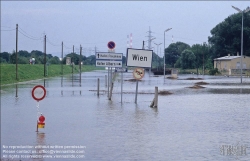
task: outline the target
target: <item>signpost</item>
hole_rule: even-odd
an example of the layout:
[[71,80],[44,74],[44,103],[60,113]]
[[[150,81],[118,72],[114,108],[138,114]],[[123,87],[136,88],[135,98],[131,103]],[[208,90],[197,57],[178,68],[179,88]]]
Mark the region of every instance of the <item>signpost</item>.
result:
[[[110,101],[111,99],[113,85],[112,78],[112,68],[117,68],[117,67],[121,68],[122,66],[122,62],[123,54],[121,53],[115,53],[114,50],[116,46],[116,45],[113,41],[109,41],[107,45],[108,48],[110,52],[96,52],[96,66],[101,67],[108,67],[108,97]],[[109,93],[109,85],[111,82],[111,88]],[[111,72],[110,70],[111,67]]]
[[37,124],[37,128],[36,132],[38,132],[38,128],[44,128],[45,125],[44,120],[45,122],[45,118],[41,113],[39,118],[38,119],[39,111],[39,101],[43,100],[45,98],[46,94],[46,88],[45,90],[44,86],[38,85],[33,88],[31,93],[34,100],[36,100],[38,102],[37,105],[37,119],[38,117]]
[[101,67],[122,67],[122,61],[118,61],[106,60],[96,60],[96,66]]
[[46,91],[44,87],[40,85],[38,85],[34,87],[32,91],[32,97],[37,101],[39,101],[44,99],[46,95]]
[[127,66],[132,67],[136,67],[151,68],[152,64],[152,60],[153,50],[136,49],[128,48],[127,51],[127,63],[126,61]]
[[127,57],[126,66],[131,67],[142,67],[142,68],[136,68],[133,73],[133,75],[136,80],[136,90],[135,99],[135,103],[137,103],[138,85],[138,81],[140,78],[141,80],[144,75],[144,69],[141,69],[144,68],[151,68],[152,66],[152,64],[153,50],[135,49],[131,48],[127,48]]
[[107,45],[109,49],[112,49],[110,50],[114,49],[116,45],[115,44],[113,41],[109,41]]
[[111,60],[122,60],[122,58],[123,54],[121,53],[117,53],[103,52],[96,52],[96,59],[100,59]]

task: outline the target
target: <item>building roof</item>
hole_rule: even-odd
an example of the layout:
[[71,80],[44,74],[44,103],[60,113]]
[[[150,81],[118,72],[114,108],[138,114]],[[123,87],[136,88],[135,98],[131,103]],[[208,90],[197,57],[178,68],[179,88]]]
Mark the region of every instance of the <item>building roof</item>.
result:
[[226,56],[222,57],[214,59],[215,60],[230,60],[242,57],[240,56]]

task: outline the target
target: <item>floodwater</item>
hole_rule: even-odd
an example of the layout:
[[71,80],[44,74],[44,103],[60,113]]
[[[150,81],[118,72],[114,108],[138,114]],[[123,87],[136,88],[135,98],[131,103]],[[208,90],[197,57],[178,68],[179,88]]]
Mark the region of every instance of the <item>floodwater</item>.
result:
[[[136,82],[126,81],[133,78],[131,71],[123,74],[123,93],[121,97],[121,73],[115,78],[111,102],[107,96],[107,88],[105,78],[107,71],[82,72],[80,79],[79,74],[34,81],[1,87],[1,159],[48,161],[57,159],[62,160],[111,161],[137,160],[150,161],[154,160],[175,161],[182,161],[186,160],[193,161],[232,161],[236,160],[245,161],[250,160],[250,108],[249,104],[250,92],[250,78],[243,77],[243,84],[240,84],[240,77],[211,76],[198,76],[201,80],[185,80],[189,78],[197,78],[197,75],[179,75],[177,79],[163,79],[163,76],[154,77],[146,73],[143,79],[138,82],[138,90],[137,103],[135,103],[135,96]],[[45,98],[38,102],[33,99],[31,94],[32,88],[37,85],[45,86],[47,93]],[[149,107],[154,97],[155,86],[161,91],[165,90],[173,93],[169,95],[158,95],[158,108]],[[41,112],[45,117],[45,128],[39,128],[36,133],[37,119]],[[200,89],[187,88],[201,81],[209,83]],[[100,96],[97,95],[97,81],[100,77]]]

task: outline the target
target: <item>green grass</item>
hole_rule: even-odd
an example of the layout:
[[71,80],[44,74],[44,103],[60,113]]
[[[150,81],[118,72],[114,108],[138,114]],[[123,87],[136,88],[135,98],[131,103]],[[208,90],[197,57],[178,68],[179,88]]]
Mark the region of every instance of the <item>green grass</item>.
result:
[[[1,74],[0,81],[1,85],[9,84],[26,81],[44,78],[44,65],[40,64],[33,65],[25,64],[18,64],[18,80],[16,80],[16,65],[14,64],[0,64],[0,68]],[[48,70],[46,78],[51,77],[59,76],[62,75],[62,72],[61,65],[49,65],[47,69],[45,70],[49,69]],[[96,67],[92,65],[83,65],[81,71],[84,72],[103,69],[105,68]],[[72,66],[67,65],[63,65],[63,71],[63,75],[71,74],[72,72]],[[79,73],[79,66],[74,66],[73,71],[73,73]]]

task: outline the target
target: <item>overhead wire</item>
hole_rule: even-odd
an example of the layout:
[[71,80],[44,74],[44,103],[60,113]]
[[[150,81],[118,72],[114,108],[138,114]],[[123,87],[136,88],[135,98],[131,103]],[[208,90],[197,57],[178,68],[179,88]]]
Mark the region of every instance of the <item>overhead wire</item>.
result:
[[57,45],[51,42],[49,38],[47,37],[46,36],[46,40],[50,45],[55,46],[61,46],[61,44]]
[[41,40],[41,37],[35,37],[29,34],[18,26],[18,32],[22,34],[24,36],[30,39],[35,40]]
[[3,31],[13,31],[17,29],[7,29],[9,30],[5,29],[7,30],[0,30]]

